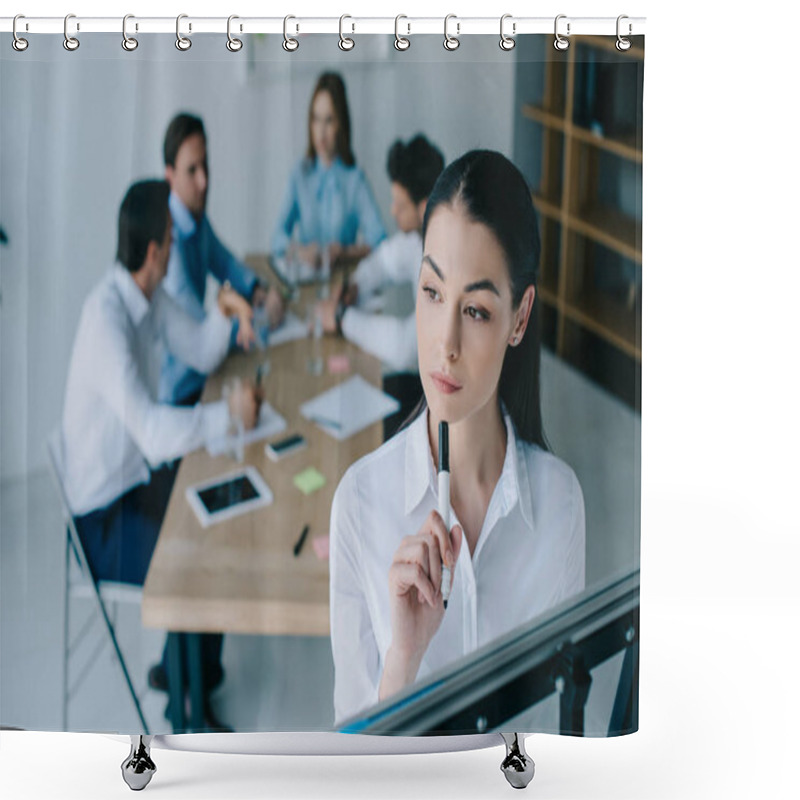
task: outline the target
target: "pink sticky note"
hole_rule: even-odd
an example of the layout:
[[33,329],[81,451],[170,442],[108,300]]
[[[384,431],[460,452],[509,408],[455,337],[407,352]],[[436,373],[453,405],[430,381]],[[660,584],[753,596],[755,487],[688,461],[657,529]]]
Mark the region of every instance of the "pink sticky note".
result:
[[338,374],[350,372],[351,365],[348,356],[344,355],[333,355],[328,358],[327,366],[329,374]]
[[330,540],[329,536],[318,536],[313,538],[312,543],[313,548],[317,556],[321,560],[329,560]]

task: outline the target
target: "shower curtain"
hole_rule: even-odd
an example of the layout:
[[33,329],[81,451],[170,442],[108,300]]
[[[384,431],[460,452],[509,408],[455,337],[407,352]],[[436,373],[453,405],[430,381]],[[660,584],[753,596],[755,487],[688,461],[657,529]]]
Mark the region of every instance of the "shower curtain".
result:
[[[469,36],[451,50],[437,37],[353,36],[298,36],[242,35],[242,48],[220,35],[188,36],[149,34],[122,48],[119,34],[85,33],[32,37],[26,50],[0,47],[0,291],[2,530],[0,724],[23,729],[135,733],[331,731],[401,735],[466,734],[513,730],[599,736],[626,734],[638,728],[643,36],[619,50],[614,36],[573,36],[565,48],[551,35],[519,35],[513,47],[498,47],[498,35]],[[443,483],[438,422],[449,422],[449,492]]]

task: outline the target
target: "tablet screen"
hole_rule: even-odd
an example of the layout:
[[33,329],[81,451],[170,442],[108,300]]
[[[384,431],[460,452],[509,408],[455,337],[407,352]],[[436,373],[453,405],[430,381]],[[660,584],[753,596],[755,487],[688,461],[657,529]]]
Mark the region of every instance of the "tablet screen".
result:
[[232,479],[200,490],[197,493],[207,512],[213,514],[257,497],[259,493],[247,475],[240,475]]

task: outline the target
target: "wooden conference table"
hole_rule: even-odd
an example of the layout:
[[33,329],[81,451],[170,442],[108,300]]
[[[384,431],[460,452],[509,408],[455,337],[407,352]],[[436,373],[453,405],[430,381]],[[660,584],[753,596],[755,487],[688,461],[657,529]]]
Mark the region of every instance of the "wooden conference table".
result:
[[[309,337],[259,350],[233,353],[206,383],[202,401],[219,400],[224,382],[235,376],[255,378],[259,364],[269,361],[269,373],[261,382],[266,400],[287,420],[287,428],[271,440],[300,432],[309,445],[275,463],[265,455],[265,439],[246,446],[243,463],[257,468],[275,496],[270,505],[203,529],[185,498],[186,487],[226,474],[243,465],[228,455],[210,456],[204,448],[182,458],[143,591],[142,618],[144,626],[169,630],[171,717],[174,732],[186,729],[180,677],[185,648],[188,661],[191,701],[190,729],[199,730],[203,725],[202,682],[198,632],[322,636],[329,636],[329,563],[318,558],[312,545],[313,537],[328,535],[330,507],[338,482],[351,463],[382,444],[383,426],[378,422],[340,443],[299,414],[299,405],[357,373],[377,387],[381,387],[381,362],[339,337],[322,338],[323,373],[315,376],[307,370],[314,343]],[[306,497],[292,482],[295,475],[311,465],[327,479],[323,487]],[[304,319],[307,305],[316,299],[317,287],[305,285],[289,308]],[[327,368],[328,357],[345,354],[350,360],[350,372],[331,375]],[[311,527],[300,556],[294,557],[293,549],[306,523]],[[247,262],[262,274],[268,273],[266,257],[250,257]]]

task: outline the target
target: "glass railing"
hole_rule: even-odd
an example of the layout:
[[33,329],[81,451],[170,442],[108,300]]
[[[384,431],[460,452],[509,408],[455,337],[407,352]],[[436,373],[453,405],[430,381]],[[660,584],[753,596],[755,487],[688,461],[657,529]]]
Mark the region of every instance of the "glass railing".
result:
[[[340,725],[341,732],[396,735],[462,734],[512,730],[509,725],[514,719],[515,731],[525,712],[556,695],[558,699],[558,720],[556,732],[572,735],[621,735],[638,730],[639,569],[596,585],[516,629]],[[622,656],[606,729],[585,728],[584,715],[596,668]]]

